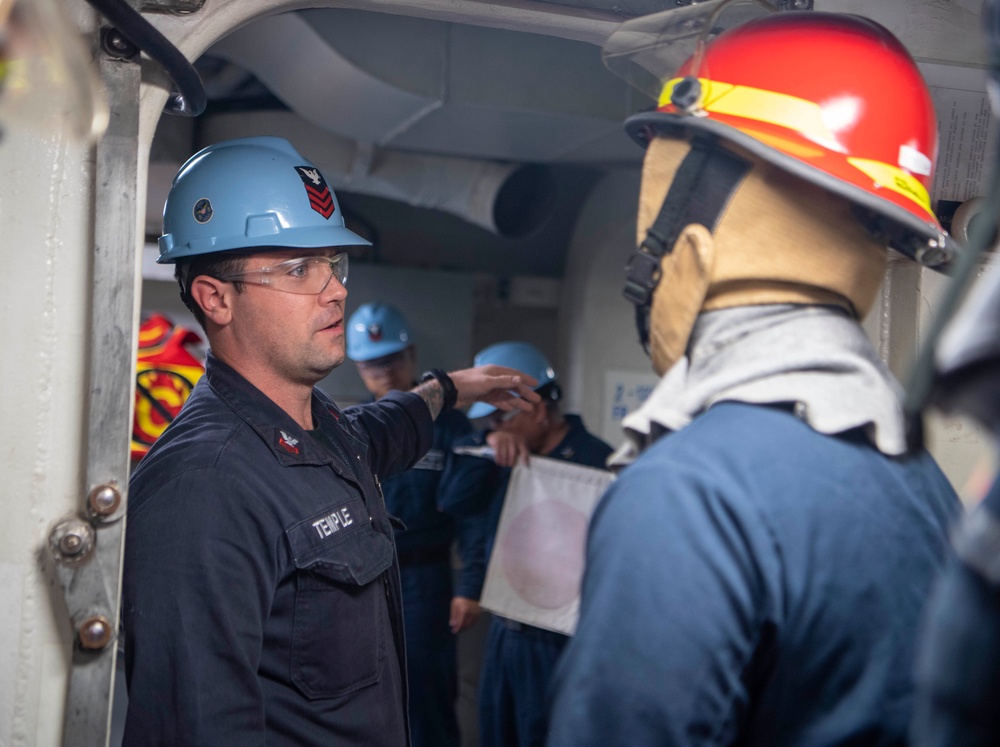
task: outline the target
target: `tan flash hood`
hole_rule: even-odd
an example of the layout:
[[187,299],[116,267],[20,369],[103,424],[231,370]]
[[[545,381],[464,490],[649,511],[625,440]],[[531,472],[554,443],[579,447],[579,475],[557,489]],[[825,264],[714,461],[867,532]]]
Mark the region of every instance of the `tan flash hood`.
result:
[[[782,303],[839,305],[860,319],[870,311],[885,271],[888,250],[861,226],[847,201],[787,173],[734,147],[733,151],[753,164],[727,205],[713,236],[703,226],[689,226],[682,230],[672,252],[661,259],[661,278],[654,294],[650,315],[650,351],[655,370],[661,374],[683,356],[696,318],[701,311],[741,306]],[[684,140],[660,136],[651,140],[644,161],[637,226],[638,241],[642,241],[658,214],[673,178],[691,146]]]

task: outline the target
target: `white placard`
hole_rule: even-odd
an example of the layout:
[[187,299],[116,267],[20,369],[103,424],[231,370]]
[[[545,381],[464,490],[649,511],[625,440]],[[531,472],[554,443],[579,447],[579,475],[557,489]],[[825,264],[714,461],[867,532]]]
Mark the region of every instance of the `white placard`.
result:
[[598,500],[613,477],[610,472],[543,457],[531,457],[527,467],[519,465],[513,469],[507,489],[480,601],[484,609],[512,620],[569,635],[575,631],[579,614],[579,592],[583,574],[586,536],[590,517]]
[[928,84],[937,115],[939,132],[939,149],[936,173],[932,190],[932,200],[935,204],[941,200],[960,203],[973,197],[982,196],[996,142],[996,122],[992,116],[986,89],[986,71],[978,68],[922,63],[920,68]]
[[610,370],[605,373],[605,387],[602,430],[603,439],[614,445],[622,439],[621,423],[624,418],[644,403],[659,382],[655,374]]

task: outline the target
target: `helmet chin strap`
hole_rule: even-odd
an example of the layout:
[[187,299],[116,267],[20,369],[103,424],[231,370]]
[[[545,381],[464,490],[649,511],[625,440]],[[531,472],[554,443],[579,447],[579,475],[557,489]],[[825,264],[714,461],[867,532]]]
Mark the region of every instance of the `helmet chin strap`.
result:
[[636,308],[636,324],[641,344],[646,353],[650,354],[650,310],[654,293],[660,280],[660,267],[662,258],[671,252],[683,228],[691,224],[700,224],[713,234],[727,205],[751,166],[750,162],[717,145],[711,136],[699,134],[692,139],[690,151],[684,158],[677,170],[658,215],[641,243],[631,255],[626,265],[626,281],[623,294]]

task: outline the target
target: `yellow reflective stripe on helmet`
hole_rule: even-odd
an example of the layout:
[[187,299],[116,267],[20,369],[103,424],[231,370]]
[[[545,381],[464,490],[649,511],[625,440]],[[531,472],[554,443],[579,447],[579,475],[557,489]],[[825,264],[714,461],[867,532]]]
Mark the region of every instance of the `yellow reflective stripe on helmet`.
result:
[[931,212],[930,199],[927,189],[915,178],[901,168],[877,161],[866,159],[849,157],[846,161],[874,180],[879,186],[890,189],[906,197],[919,205],[927,212]]
[[[697,109],[704,112],[738,117],[790,129],[810,140],[838,152],[844,151],[823,121],[821,107],[816,103],[785,94],[699,78],[703,93]],[[847,162],[876,182],[878,186],[892,190],[916,203],[927,212],[931,212],[928,190],[909,173],[897,166],[869,159],[846,157]],[[673,88],[684,79],[676,78],[666,82],[660,97],[659,106],[670,105]]]
[[[821,107],[816,103],[786,94],[751,87],[725,83],[699,78],[702,89],[702,97],[698,107],[705,112],[739,117],[775,125],[797,131],[805,137],[836,151],[843,151],[834,135],[824,123]],[[674,88],[683,79],[675,78],[666,83],[660,97],[659,106],[668,105]]]

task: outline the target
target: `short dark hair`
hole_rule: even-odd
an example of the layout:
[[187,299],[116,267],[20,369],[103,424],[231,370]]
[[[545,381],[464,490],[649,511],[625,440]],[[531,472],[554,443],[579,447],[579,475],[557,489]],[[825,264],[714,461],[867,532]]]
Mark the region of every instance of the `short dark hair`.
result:
[[[190,294],[191,280],[203,275],[219,279],[229,274],[242,271],[245,267],[246,258],[252,253],[246,252],[217,252],[193,256],[192,258],[178,261],[175,265],[175,278],[178,282],[180,298],[185,305],[192,313],[203,329],[207,331],[204,312]],[[243,292],[246,283],[239,281],[232,281],[237,294]]]

